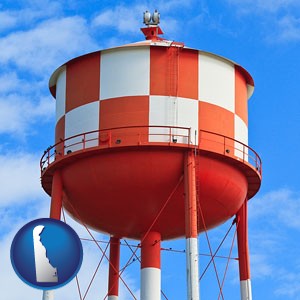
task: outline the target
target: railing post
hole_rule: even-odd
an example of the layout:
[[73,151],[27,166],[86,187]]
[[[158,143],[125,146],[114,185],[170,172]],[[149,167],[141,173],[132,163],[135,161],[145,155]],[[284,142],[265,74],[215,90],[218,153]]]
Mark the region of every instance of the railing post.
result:
[[82,141],[83,145],[83,149],[85,149],[85,134],[84,132]]

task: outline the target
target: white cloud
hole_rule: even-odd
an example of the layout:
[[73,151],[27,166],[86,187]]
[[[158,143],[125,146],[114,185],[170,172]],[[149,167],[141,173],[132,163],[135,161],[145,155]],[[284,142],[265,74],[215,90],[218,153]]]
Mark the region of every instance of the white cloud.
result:
[[[300,197],[295,193],[288,189],[279,189],[279,190],[270,192],[262,196],[250,201],[249,210],[249,215],[250,219],[257,219],[261,218],[267,223],[275,225],[279,228],[283,226],[295,229],[300,231],[300,220],[298,216],[300,209]],[[266,215],[268,218],[266,219]]]
[[0,94],[5,93],[6,93],[17,90],[21,85],[21,82],[18,77],[16,72],[12,71],[10,71],[10,72],[2,74],[0,74]]
[[141,27],[142,21],[142,14],[146,7],[140,5],[136,5],[128,6],[119,5],[111,9],[106,10],[99,13],[92,21],[92,26],[97,27],[101,27],[103,28],[108,27],[115,28],[118,32],[123,33],[134,33],[134,34],[138,32],[138,28]]
[[[189,0],[184,1],[178,0],[172,0],[168,1],[160,0],[161,1],[157,1],[157,7],[154,7],[154,9],[156,8],[162,12],[172,12],[173,9],[179,9],[182,11],[183,8],[194,7],[192,6],[200,4],[197,2],[199,1]],[[153,6],[153,4],[150,5]]]
[[180,21],[172,18],[170,17],[165,17],[162,21],[162,22],[161,26],[164,33],[172,40],[181,38],[181,31],[179,30],[180,26]]
[[298,237],[300,229],[299,213],[300,209],[300,198],[297,193],[286,188],[269,192],[250,201],[249,206],[249,232],[250,258],[252,271],[251,273],[254,280],[266,281],[271,280],[277,285],[274,290],[274,296],[284,296],[284,299],[298,299],[299,291],[299,286],[294,282],[299,282],[300,259],[297,259],[299,250],[299,245]]
[[39,157],[31,154],[17,153],[11,152],[12,153],[4,155],[0,155],[0,180],[1,184],[0,197],[0,206],[12,206],[24,202],[29,202],[35,200],[39,197],[41,197],[44,195],[40,184],[40,180]]
[[228,0],[229,3],[237,6],[239,10],[239,12],[244,14],[257,13],[261,14],[268,13],[275,13],[282,9],[285,9],[290,7],[299,6],[300,4],[298,0]]
[[272,277],[276,269],[269,261],[269,256],[263,253],[257,253],[253,252],[255,253],[251,253],[250,257],[251,259],[251,265],[252,269],[251,274],[252,274],[252,278],[257,279],[263,279]]
[[33,72],[40,75],[57,68],[59,63],[64,63],[67,58],[71,58],[75,53],[79,53],[96,48],[96,46],[89,34],[89,30],[85,19],[77,16],[58,19],[50,19],[40,24],[33,29],[26,31],[18,31],[10,34],[0,39],[0,63],[5,65],[12,64],[21,69]]
[[[0,97],[0,134],[14,134],[18,136],[16,137],[23,138],[29,134],[30,126],[35,124],[39,122],[42,124],[51,119],[54,115],[55,103],[51,97],[43,97],[36,103],[33,102],[32,99],[15,94],[11,94],[9,95]],[[32,134],[32,130],[30,133]]]
[[[48,78],[43,79],[41,80],[36,78],[32,79],[32,77],[27,77],[26,75],[22,75],[18,73],[16,69],[10,68],[6,68],[8,69],[3,69],[0,73],[0,98],[5,98],[12,94],[19,94],[22,99],[22,103],[26,95],[32,99],[36,99],[38,94],[40,94],[41,90],[46,90],[48,83]],[[21,75],[23,78],[18,77]],[[34,81],[34,87],[32,86]]]
[[[296,300],[300,300],[300,287],[299,283],[300,279],[300,271],[299,260],[295,259],[295,266],[296,265],[295,272],[291,272],[288,270],[282,270],[278,269],[276,273],[278,277],[281,284],[275,288],[275,295],[280,296],[288,297],[291,299]],[[298,260],[298,266],[296,263],[297,263]]]
[[54,1],[50,1],[44,0],[42,1],[26,1],[26,7],[18,10],[4,10],[0,12],[0,32],[15,28],[16,27],[21,25],[23,27],[31,26],[35,22],[44,18],[61,15],[62,9],[60,2]]
[[56,17],[62,13],[62,3],[58,1],[46,0],[40,1],[32,0],[28,0],[24,6],[26,8],[20,9],[22,10],[15,11],[17,17],[20,24],[31,24],[35,21],[45,18],[56,16]]
[[11,13],[6,11],[2,11],[1,13],[0,11],[0,32],[4,30],[8,29],[15,26],[17,24],[17,20],[15,16]]
[[300,18],[299,13],[300,5],[300,1],[296,0],[253,0],[255,1],[247,0],[228,0],[228,3],[235,7],[238,15],[243,18],[248,15],[251,19],[256,18],[257,22],[260,26],[260,30],[264,37],[264,40],[271,44],[278,43],[296,42],[300,41]]
[[[287,15],[282,18],[278,20],[278,28],[279,30],[277,36],[277,41],[282,42],[296,41],[300,41],[300,17],[298,18],[294,16],[288,15]],[[269,40],[271,41],[274,36],[270,35]]]

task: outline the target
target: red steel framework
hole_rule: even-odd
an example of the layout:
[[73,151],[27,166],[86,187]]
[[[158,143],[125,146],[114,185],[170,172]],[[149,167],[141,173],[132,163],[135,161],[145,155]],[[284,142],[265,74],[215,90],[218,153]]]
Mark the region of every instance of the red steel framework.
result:
[[[197,284],[199,276],[198,271],[198,245],[197,235],[201,221],[207,235],[207,230],[198,197],[196,172],[197,166],[197,157],[202,156],[215,157],[219,160],[229,162],[242,171],[248,180],[248,191],[247,198],[237,214],[235,221],[237,225],[238,248],[241,286],[241,299],[251,299],[250,275],[247,224],[247,200],[254,196],[260,186],[262,169],[261,160],[257,153],[250,147],[229,137],[204,130],[199,132],[199,144],[195,146],[193,142],[193,136],[190,128],[167,126],[154,126],[168,129],[168,133],[160,134],[167,138],[162,142],[149,142],[150,133],[145,135],[145,127],[150,132],[150,126],[129,126],[88,132],[73,136],[58,143],[48,148],[42,157],[40,163],[43,187],[52,197],[50,213],[50,217],[60,219],[62,206],[63,190],[60,169],[63,163],[71,162],[81,156],[96,151],[100,153],[111,148],[165,146],[182,149],[185,153],[184,164],[184,177],[181,178],[152,224],[141,240],[142,259],[141,264],[141,300],[159,299],[161,291],[159,282],[160,278],[160,233],[151,230],[158,219],[174,193],[183,179],[185,188],[186,240],[187,264],[188,287],[188,299],[199,299],[199,288]],[[110,300],[118,299],[119,289],[119,279],[121,279],[120,265],[120,237],[111,236],[110,242],[109,275],[109,284],[106,298]],[[221,282],[217,275],[220,291],[219,298],[224,299],[222,292],[225,276]],[[43,299],[53,299],[52,291],[46,291]],[[214,254],[210,248],[211,261],[213,265],[218,249]],[[97,140],[98,146],[88,147],[89,142]],[[121,130],[132,128],[129,134]],[[69,149],[74,149],[74,145],[80,148],[73,152]],[[75,218],[80,219],[80,213],[76,211],[77,217]],[[90,133],[98,133],[97,138]],[[177,143],[178,140],[185,141],[185,143]],[[200,215],[196,212],[200,207]],[[137,248],[133,253],[136,257]],[[182,134],[177,134],[179,128]],[[238,152],[238,157],[234,156]]]

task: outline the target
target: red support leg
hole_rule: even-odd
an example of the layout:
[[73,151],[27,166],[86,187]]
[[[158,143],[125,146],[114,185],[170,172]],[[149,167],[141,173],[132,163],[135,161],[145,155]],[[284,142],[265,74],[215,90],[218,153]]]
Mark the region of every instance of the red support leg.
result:
[[[55,219],[60,220],[61,216],[63,190],[63,188],[60,171],[58,170],[54,173],[53,177],[52,188],[51,196],[50,217],[51,218]],[[43,300],[54,300],[54,291],[52,290],[45,290],[43,293]]]
[[50,217],[51,218],[60,220],[61,216],[62,202],[63,193],[63,189],[61,175],[59,170],[58,170],[54,172],[52,186],[51,198]]
[[238,248],[239,264],[240,282],[241,296],[241,300],[252,300],[252,295],[250,275],[250,261],[249,257],[248,236],[248,229],[247,198],[237,214],[237,234]]
[[119,277],[120,257],[120,239],[116,237],[111,237],[110,240],[110,257],[109,272],[108,293],[108,300],[117,300],[119,299],[118,294],[119,296]]
[[196,181],[195,170],[195,155],[193,151],[190,151],[185,154],[184,165],[184,178],[185,200],[185,212],[186,234],[186,251],[187,273],[187,286],[188,300],[200,300],[199,285],[199,278],[198,255],[198,233],[197,222],[198,224],[197,215]]
[[141,249],[141,300],[161,300],[161,281],[160,258],[160,249],[161,251],[160,243],[161,237],[160,233],[156,232],[150,232],[142,238]]

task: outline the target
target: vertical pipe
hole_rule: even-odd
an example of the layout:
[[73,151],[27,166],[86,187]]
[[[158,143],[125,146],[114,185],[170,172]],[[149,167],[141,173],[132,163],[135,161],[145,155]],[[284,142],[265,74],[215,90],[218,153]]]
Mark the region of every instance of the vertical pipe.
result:
[[156,232],[150,232],[143,237],[142,236],[141,249],[141,300],[161,300],[161,281],[160,258],[160,243],[161,237],[160,233]]
[[117,300],[119,299],[118,294],[119,296],[119,277],[120,257],[120,239],[116,237],[111,236],[110,239],[110,256],[109,261],[110,259],[109,270],[108,293],[108,300]]
[[248,227],[247,198],[239,210],[237,214],[237,238],[238,246],[239,266],[240,280],[241,300],[252,300],[252,293],[250,275],[250,261],[249,257],[248,236]]
[[[56,170],[53,176],[52,187],[51,196],[50,217],[51,218],[55,219],[60,220],[61,216],[62,201],[63,191],[61,176],[60,171]],[[43,291],[43,300],[54,300],[54,291],[52,290],[47,290]]]
[[199,278],[198,255],[198,240],[197,217],[197,208],[196,187],[195,164],[195,155],[193,151],[189,151],[185,153],[184,164],[184,179],[185,199],[185,203],[186,243],[186,252],[187,274],[187,288],[188,300],[200,300],[199,285]]

